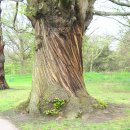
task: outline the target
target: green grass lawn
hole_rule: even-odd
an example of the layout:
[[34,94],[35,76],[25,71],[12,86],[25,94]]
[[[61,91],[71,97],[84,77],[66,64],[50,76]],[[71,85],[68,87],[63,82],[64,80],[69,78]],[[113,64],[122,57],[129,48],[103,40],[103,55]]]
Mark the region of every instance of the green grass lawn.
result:
[[84,76],[86,87],[90,94],[94,97],[98,99],[104,100],[104,101],[113,103],[118,104],[129,104],[130,106],[130,73],[123,72],[121,73],[105,73],[107,74],[99,73],[88,73],[84,74]]
[[[84,76],[86,87],[89,93],[94,97],[103,101],[112,103],[116,104],[120,104],[129,105],[130,107],[130,73],[125,72],[119,73],[85,73]],[[42,121],[35,119],[33,121],[19,122],[17,123],[19,127],[23,130],[73,130],[123,130],[130,130],[130,110],[128,108],[124,109],[124,110],[128,116],[118,119],[100,123],[84,123],[79,119],[74,120],[70,121],[71,120],[54,121],[50,121],[46,122],[41,120]],[[16,107],[20,102],[25,101],[28,97],[31,90],[31,82],[32,77],[28,74],[29,75],[7,75],[6,78],[8,83],[11,88],[12,89],[8,90],[0,91],[0,111],[1,113]]]
[[17,106],[19,103],[27,99],[31,89],[31,75],[13,75],[15,76],[11,75],[7,75],[6,78],[7,81],[9,86],[12,88],[8,90],[6,90],[0,91],[0,112],[6,111]]

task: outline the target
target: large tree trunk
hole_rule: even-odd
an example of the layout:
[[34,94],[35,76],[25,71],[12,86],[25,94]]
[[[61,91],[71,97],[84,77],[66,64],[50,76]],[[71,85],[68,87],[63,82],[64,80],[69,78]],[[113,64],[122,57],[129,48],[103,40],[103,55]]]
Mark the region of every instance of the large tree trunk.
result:
[[7,84],[5,79],[4,66],[5,59],[4,52],[4,47],[2,35],[2,26],[1,15],[2,11],[1,6],[1,0],[0,3],[0,91],[1,89],[5,89],[9,88]]
[[36,39],[35,58],[33,70],[33,86],[29,102],[28,110],[31,113],[55,114],[50,112],[55,112],[54,102],[57,98],[64,101],[64,105],[60,108],[57,109],[61,111],[67,116],[76,116],[80,113],[88,112],[93,110],[93,106],[96,102],[87,92],[85,88],[83,77],[82,49],[82,42],[83,34],[85,30],[89,24],[92,18],[92,8],[94,1],[90,2],[86,0],[79,2],[75,1],[75,3],[71,2],[67,5],[68,0],[64,1],[65,0],[53,1],[49,0],[44,2],[39,3],[38,8],[41,8],[36,11],[37,8],[33,5],[35,5],[39,2],[31,0],[33,1],[29,1],[29,7],[35,7],[36,12],[32,15],[35,17],[29,17],[32,22],[33,26],[35,27]]

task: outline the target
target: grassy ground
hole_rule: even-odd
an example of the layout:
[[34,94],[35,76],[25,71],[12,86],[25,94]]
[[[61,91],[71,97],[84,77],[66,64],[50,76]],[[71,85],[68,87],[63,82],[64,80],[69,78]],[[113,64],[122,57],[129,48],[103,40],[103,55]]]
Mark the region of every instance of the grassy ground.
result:
[[0,92],[0,112],[6,111],[17,106],[19,103],[27,99],[30,91],[31,89],[31,75],[13,75],[15,76],[11,75],[7,75],[6,78],[6,79],[8,83],[11,88],[12,89],[1,91]]
[[[75,130],[130,130],[130,110],[128,106],[130,106],[130,73],[122,72],[124,73],[85,73],[84,76],[86,87],[89,93],[94,97],[103,101],[120,105],[121,104],[125,105],[126,107],[122,110],[126,113],[126,116],[125,116],[115,119],[108,121],[97,123],[88,123],[84,122],[79,119],[74,120],[70,121],[71,120],[51,121],[47,121],[41,118],[38,121],[37,118],[33,118],[33,120],[28,120],[20,122],[17,122],[17,125],[23,130]],[[27,99],[31,89],[31,75],[7,75],[6,78],[8,83],[11,87],[11,89],[9,90],[4,91],[0,91],[0,111],[1,113],[6,112],[6,111],[16,107],[19,103]]]

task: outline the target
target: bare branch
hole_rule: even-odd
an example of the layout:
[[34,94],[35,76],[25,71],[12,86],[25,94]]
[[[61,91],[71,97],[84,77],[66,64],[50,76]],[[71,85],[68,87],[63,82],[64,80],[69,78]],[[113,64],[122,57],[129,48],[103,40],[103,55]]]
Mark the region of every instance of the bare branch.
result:
[[121,6],[130,7],[130,3],[127,3],[121,2],[118,0],[119,1],[115,0],[108,0],[113,3]]
[[[95,61],[101,54],[103,52],[103,48],[99,52],[97,52],[97,55],[94,58]],[[98,50],[97,51],[98,51]]]
[[11,0],[9,1],[19,2],[23,2],[23,0]]
[[13,26],[15,29],[15,23],[17,18],[18,10],[19,3],[17,1],[16,3],[16,10],[13,22]]
[[120,22],[122,21],[112,17],[109,17],[109,18],[114,20],[118,22],[118,23],[122,25],[130,28],[130,25],[126,24],[122,22]]
[[130,16],[130,12],[107,12],[94,10],[94,15],[103,16]]
[[[2,22],[4,28],[6,28],[6,27],[12,29],[13,30],[17,33],[25,33],[25,32],[30,34],[33,35],[34,35],[33,29],[32,31],[26,31],[31,28],[29,27],[31,26],[28,26],[24,29],[20,29],[14,28],[14,27]],[[6,29],[6,30],[7,30],[8,29]]]

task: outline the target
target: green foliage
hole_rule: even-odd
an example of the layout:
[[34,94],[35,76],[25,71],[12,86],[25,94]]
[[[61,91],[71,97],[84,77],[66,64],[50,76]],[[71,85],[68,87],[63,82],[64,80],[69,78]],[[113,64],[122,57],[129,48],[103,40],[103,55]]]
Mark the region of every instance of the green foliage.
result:
[[31,16],[35,16],[37,12],[38,9],[35,7],[36,8],[32,7],[28,7],[27,9],[26,7],[26,12],[25,13],[28,17]]
[[46,110],[44,113],[44,114],[53,116],[58,114],[59,112],[60,111],[56,109],[52,109],[50,110]]
[[65,100],[62,100],[58,98],[55,98],[52,102],[55,109],[60,109],[60,107],[61,107],[65,104]]
[[[130,31],[126,31],[120,38],[120,42],[117,44],[118,43],[116,41],[113,41],[113,37],[111,36],[96,36],[90,37],[84,36],[83,47],[83,56],[84,66],[84,70],[89,72],[89,71],[102,72],[125,71],[130,71],[130,50],[130,39],[129,34],[130,36]],[[112,46],[113,44],[113,48]]]
[[5,66],[5,74],[15,74],[16,72],[16,66],[12,63],[10,64],[5,64],[4,68]]
[[129,43],[130,39],[130,36],[129,38],[130,34],[130,31],[126,31],[128,32],[125,32],[121,38],[118,48],[118,55],[119,65],[119,69],[123,71],[130,71],[130,41]]
[[99,57],[95,60],[94,65],[95,71],[101,72],[100,71],[102,72],[103,71],[110,71],[111,70],[109,62],[110,63],[111,63],[110,60],[109,56],[112,54],[112,53],[109,48],[109,46],[105,46],[107,47],[104,47]]
[[94,71],[98,72],[105,71],[113,71],[117,70],[116,58],[117,58],[115,53],[113,52],[115,51],[111,51],[109,46],[112,41],[112,37],[110,36],[105,37],[101,36],[96,36],[89,38],[86,36],[84,36],[83,43],[83,55],[84,67],[84,71],[90,71],[90,72]]
[[56,115],[60,112],[61,108],[66,102],[65,100],[57,98],[54,99],[54,100],[49,103],[53,104],[53,108],[49,110],[46,110],[44,113],[44,114],[49,115]]
[[5,66],[5,74],[12,75],[16,74],[14,75],[19,74],[27,74],[32,72],[32,68],[33,64],[32,58],[27,59],[29,60],[23,61],[24,62],[22,67],[21,63],[19,61],[15,62],[16,61],[9,61],[12,63],[6,63]]
[[97,103],[98,104],[95,104],[92,106],[96,109],[106,109],[107,107],[107,103],[104,102],[99,100],[100,99],[96,99]]
[[19,2],[19,6],[18,13],[20,14],[24,14],[25,16],[26,13],[27,5],[22,3],[23,2]]

